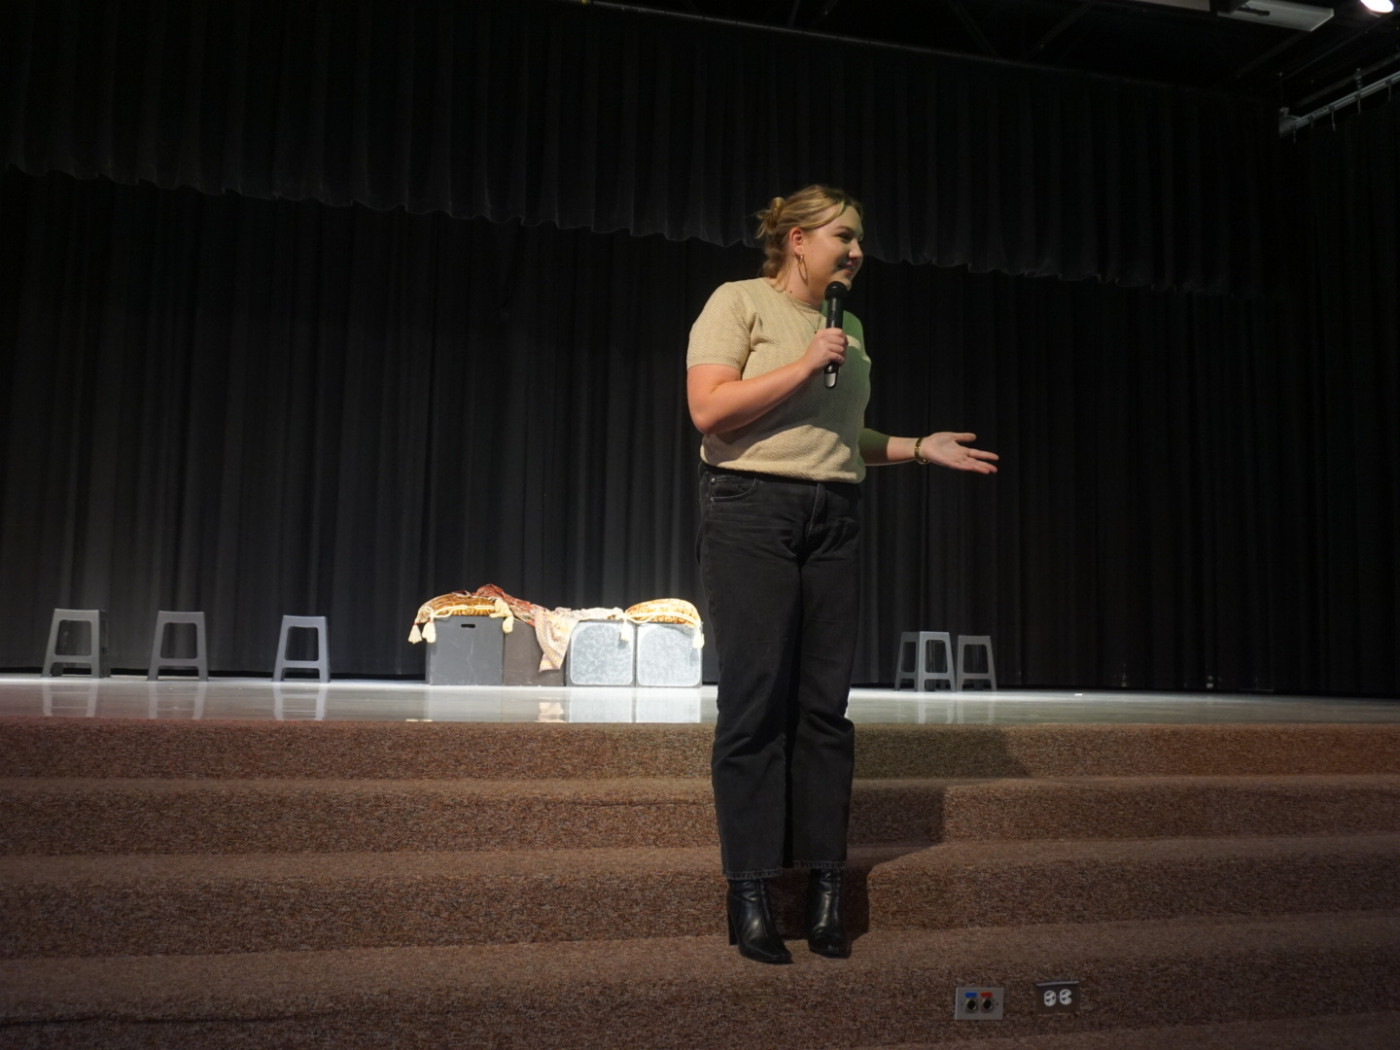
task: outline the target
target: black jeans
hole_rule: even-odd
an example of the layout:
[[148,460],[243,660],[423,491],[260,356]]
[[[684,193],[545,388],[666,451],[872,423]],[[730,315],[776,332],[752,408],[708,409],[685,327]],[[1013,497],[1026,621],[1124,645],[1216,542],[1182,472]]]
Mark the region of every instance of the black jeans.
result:
[[845,715],[857,632],[859,559],[859,488],[856,484],[808,482],[701,468],[699,554],[719,663],[718,714],[712,757],[712,776],[724,874],[731,879],[776,876],[783,867],[844,868],[854,757],[854,728]]

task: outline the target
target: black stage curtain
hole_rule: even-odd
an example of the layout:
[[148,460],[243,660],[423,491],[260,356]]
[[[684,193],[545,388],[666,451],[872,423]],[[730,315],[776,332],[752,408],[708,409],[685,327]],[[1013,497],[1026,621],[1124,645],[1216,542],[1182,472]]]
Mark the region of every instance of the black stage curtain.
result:
[[36,667],[54,605],[107,608],[117,666],[143,667],[156,608],[204,608],[217,670],[267,672],[281,613],[327,613],[338,674],[415,674],[422,655],[402,640],[422,598],[489,580],[543,604],[621,604],[666,594],[701,600],[692,559],[695,436],[685,418],[681,360],[688,323],[716,282],[753,273],[744,217],[772,194],[817,177],[847,184],[867,199],[873,256],[851,306],[866,320],[877,368],[871,423],[893,432],[967,427],[1007,458],[996,480],[896,467],[868,482],[865,622],[856,679],[888,682],[897,632],[918,627],[993,634],[1005,685],[1399,693],[1395,492],[1400,490],[1396,319],[1397,106],[1280,148],[1257,109],[1208,96],[700,26],[663,32],[656,20],[554,4],[297,2],[279,5],[15,0],[0,9],[0,398],[0,667]]
[[[545,605],[622,604],[669,594],[703,602],[693,561],[695,436],[684,413],[682,359],[688,324],[715,283],[753,273],[754,252],[698,244],[174,191],[8,171],[0,187],[4,383],[8,392],[0,515],[0,666],[35,666],[52,606],[106,607],[118,666],[143,666],[156,608],[201,607],[210,615],[214,667],[267,672],[282,612],[329,614],[337,673],[416,674],[422,654],[404,640],[416,604],[435,593],[490,581]],[[1394,655],[1366,647],[1332,616],[1348,603],[1394,632],[1393,586],[1352,571],[1360,554],[1321,540],[1313,526],[1331,516],[1306,478],[1328,479],[1327,500],[1383,508],[1394,499],[1393,433],[1385,495],[1370,494],[1380,461],[1358,455],[1347,472],[1328,468],[1337,447],[1312,424],[1323,362],[1290,351],[1274,302],[871,263],[851,305],[866,321],[877,371],[870,421],[894,433],[967,427],[1007,458],[995,480],[907,467],[873,471],[867,486],[867,568],[858,681],[890,681],[897,632],[918,627],[994,635],[1001,680],[1008,685],[1357,692],[1394,690]],[[1388,374],[1373,360],[1376,410],[1395,392],[1393,327]]]
[[231,4],[197,0],[8,0],[0,9],[0,133],[5,161],[33,175],[50,171],[222,193],[425,212],[733,245],[750,236],[750,214],[771,196],[816,180],[841,184],[872,205],[867,248],[877,258],[1018,274],[1094,278],[1125,285],[1252,294],[1268,289],[1275,250],[1267,235],[1278,150],[1271,109],[1229,97],[895,49],[855,45],[543,0],[264,0]]

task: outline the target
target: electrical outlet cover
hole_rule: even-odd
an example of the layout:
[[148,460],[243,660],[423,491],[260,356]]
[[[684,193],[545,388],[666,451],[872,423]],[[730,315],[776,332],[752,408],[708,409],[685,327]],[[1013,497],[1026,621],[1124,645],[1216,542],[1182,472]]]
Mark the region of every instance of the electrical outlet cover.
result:
[[1035,984],[1037,1012],[1046,1013],[1075,1013],[1079,1011],[1081,994],[1078,980],[1060,980],[1056,981],[1039,982]]

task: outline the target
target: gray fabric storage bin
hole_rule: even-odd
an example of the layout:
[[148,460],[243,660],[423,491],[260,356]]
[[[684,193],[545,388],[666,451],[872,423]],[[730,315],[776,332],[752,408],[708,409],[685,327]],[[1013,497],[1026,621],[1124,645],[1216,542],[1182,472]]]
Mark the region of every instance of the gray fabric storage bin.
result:
[[437,640],[427,644],[426,677],[429,685],[503,685],[503,669],[504,637],[501,620],[496,618],[449,616],[435,620]]
[[562,686],[564,682],[564,669],[540,670],[540,663],[543,653],[532,625],[517,621],[512,631],[504,636],[504,662],[503,683],[508,686]]

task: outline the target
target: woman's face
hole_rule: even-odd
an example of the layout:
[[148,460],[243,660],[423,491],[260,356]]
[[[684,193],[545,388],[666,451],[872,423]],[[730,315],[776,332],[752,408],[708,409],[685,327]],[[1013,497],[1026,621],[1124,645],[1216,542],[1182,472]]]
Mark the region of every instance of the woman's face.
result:
[[863,255],[860,245],[863,229],[860,217],[854,208],[848,207],[827,223],[811,231],[794,230],[792,244],[794,254],[804,257],[809,287],[823,291],[830,282],[839,281],[850,287],[863,261]]

